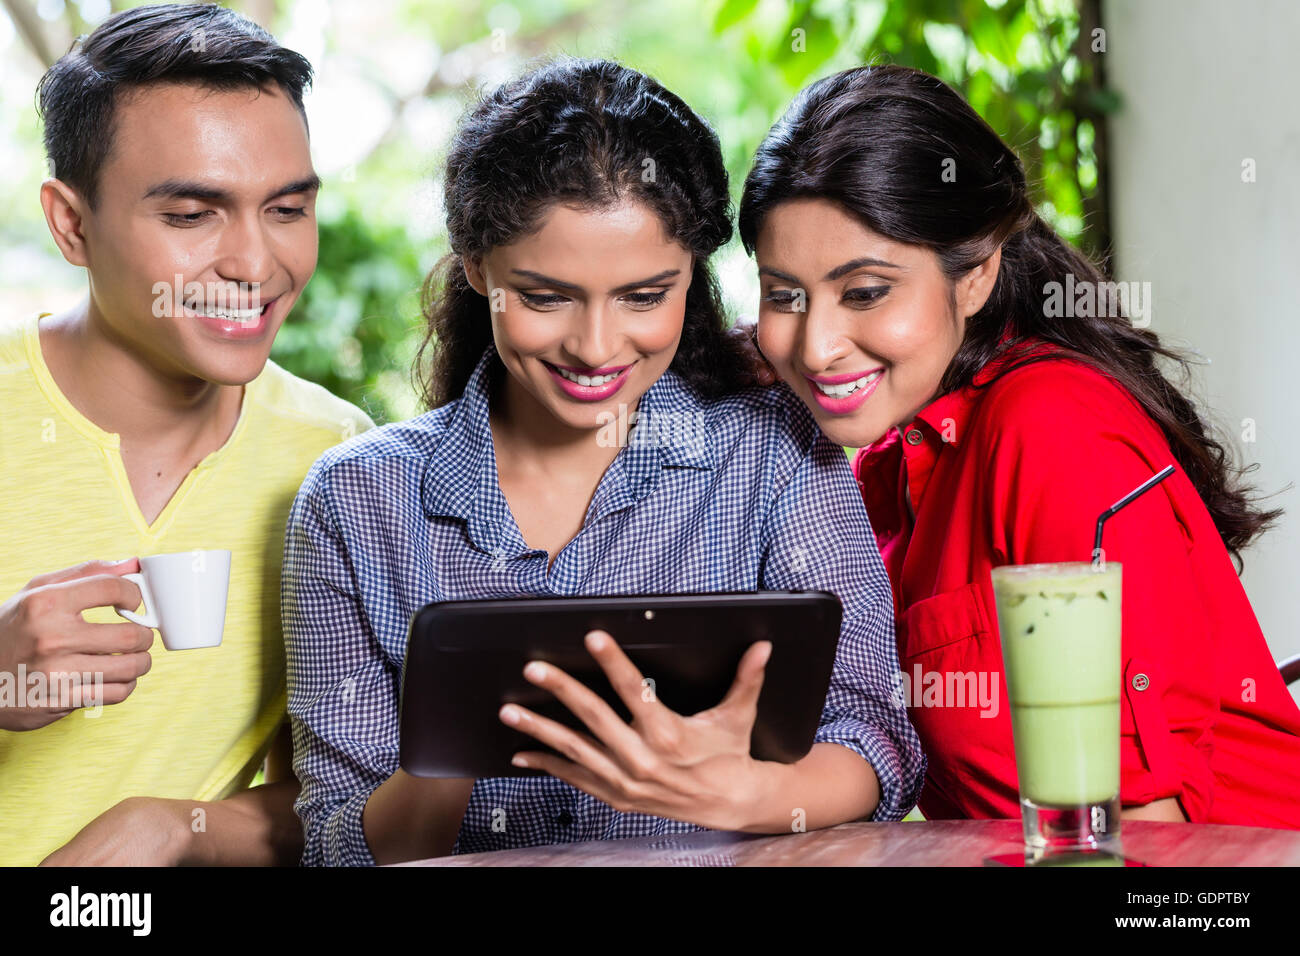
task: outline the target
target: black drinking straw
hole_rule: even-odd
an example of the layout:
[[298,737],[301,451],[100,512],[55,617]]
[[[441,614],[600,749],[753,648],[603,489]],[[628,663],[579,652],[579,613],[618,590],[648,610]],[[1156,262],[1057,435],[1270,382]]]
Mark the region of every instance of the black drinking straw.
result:
[[1092,563],[1094,571],[1104,568],[1104,561],[1102,557],[1102,541],[1103,529],[1105,521],[1121,509],[1155,486],[1175,471],[1175,466],[1170,464],[1100,514],[1097,520]]

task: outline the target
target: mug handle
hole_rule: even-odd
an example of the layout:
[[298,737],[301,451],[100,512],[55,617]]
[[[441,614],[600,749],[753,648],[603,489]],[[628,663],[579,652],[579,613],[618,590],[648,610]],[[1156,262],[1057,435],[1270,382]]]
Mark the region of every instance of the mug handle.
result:
[[115,608],[116,613],[123,618],[146,627],[155,628],[160,626],[156,611],[156,605],[146,580],[142,573],[130,573],[121,576],[125,579],[133,581],[140,587],[143,600],[145,613],[140,615],[133,611],[119,608]]

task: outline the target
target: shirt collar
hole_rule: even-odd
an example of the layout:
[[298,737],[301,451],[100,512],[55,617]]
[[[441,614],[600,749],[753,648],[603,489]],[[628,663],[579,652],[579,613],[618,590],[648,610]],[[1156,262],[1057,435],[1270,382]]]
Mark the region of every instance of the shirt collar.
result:
[[[715,463],[713,435],[700,397],[693,387],[670,368],[646,391],[639,402],[636,428],[629,433],[629,449],[644,448],[656,451],[661,467],[687,467],[707,470],[713,468]],[[641,437],[636,437],[636,429],[643,429]]]
[[[493,344],[488,344],[450,415],[443,435],[425,472],[421,489],[423,509],[428,516],[445,515],[467,520],[475,542],[491,552],[500,542],[500,521],[509,510],[499,489],[489,418],[489,405],[493,387],[505,371]],[[631,500],[640,500],[653,490],[663,467],[713,468],[715,458],[711,430],[700,399],[694,389],[672,370],[666,371],[641,397],[634,420],[625,408],[614,410],[615,417],[602,427],[596,438],[626,443],[611,468],[619,468]]]
[[427,516],[446,515],[468,520],[473,513],[480,479],[487,470],[495,471],[495,457],[493,453],[488,415],[488,404],[495,375],[495,349],[490,345],[479,359],[461,396],[450,411],[443,435],[426,467],[421,489],[423,508]]
[[944,438],[945,443],[958,444],[959,436],[965,435],[965,427],[972,411],[979,401],[986,386],[1017,361],[1058,351],[1059,347],[1041,340],[1032,339],[1006,348],[975,373],[970,384],[938,397],[917,413],[916,420],[923,422]]

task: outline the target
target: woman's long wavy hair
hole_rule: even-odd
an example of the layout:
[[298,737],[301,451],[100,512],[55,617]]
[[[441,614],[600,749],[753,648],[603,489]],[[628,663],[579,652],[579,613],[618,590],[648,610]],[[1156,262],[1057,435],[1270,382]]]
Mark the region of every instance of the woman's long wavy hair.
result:
[[610,61],[567,59],[546,64],[495,89],[470,110],[457,129],[446,164],[444,197],[451,253],[435,266],[423,285],[423,310],[428,330],[415,359],[414,376],[426,408],[435,408],[458,398],[492,337],[488,300],[468,285],[462,262],[531,233],[554,204],[597,209],[627,199],[644,203],[658,215],[668,235],[694,254],[694,269],[686,297],[683,331],[671,368],[707,399],[761,382],[749,337],[729,330],[716,277],[707,258],[733,234],[728,179],[717,136],[681,99],[647,76]]
[[[1117,314],[1049,316],[1045,303],[1049,283],[1106,283],[1102,269],[1064,240],[1034,212],[1020,159],[961,97],[939,79],[916,69],[884,64],[845,70],[803,89],[760,146],[745,185],[739,213],[739,234],[751,255],[765,216],[779,203],[802,196],[832,199],[876,232],[892,240],[932,248],[951,282],[1002,248],[998,280],[983,308],[967,320],[964,339],[940,383],[943,394],[967,386],[992,359],[1037,338],[1065,348],[1124,387],[1163,431],[1178,462],[1202,498],[1224,542],[1241,569],[1241,551],[1282,513],[1259,510],[1241,476],[1251,469],[1234,467],[1227,445],[1217,442],[1192,402],[1157,368],[1157,356],[1175,362],[1187,378],[1188,358],[1163,344],[1150,329],[1135,327],[1121,309],[1100,310]],[[1006,371],[1042,358],[1012,361]]]

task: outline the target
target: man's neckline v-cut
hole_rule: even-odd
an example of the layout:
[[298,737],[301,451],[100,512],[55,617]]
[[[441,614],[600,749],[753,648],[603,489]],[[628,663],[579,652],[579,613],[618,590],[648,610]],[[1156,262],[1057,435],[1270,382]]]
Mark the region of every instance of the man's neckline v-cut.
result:
[[47,364],[40,343],[40,319],[53,313],[42,312],[28,319],[24,329],[24,338],[29,364],[42,392],[72,427],[100,448],[129,520],[140,535],[152,538],[161,536],[167,529],[184,500],[202,475],[217,465],[246,430],[254,389],[262,374],[244,386],[238,419],[231,433],[221,446],[207,455],[189,471],[151,524],[146,520],[122,459],[119,434],[102,429],[78,410],[60,389]]

